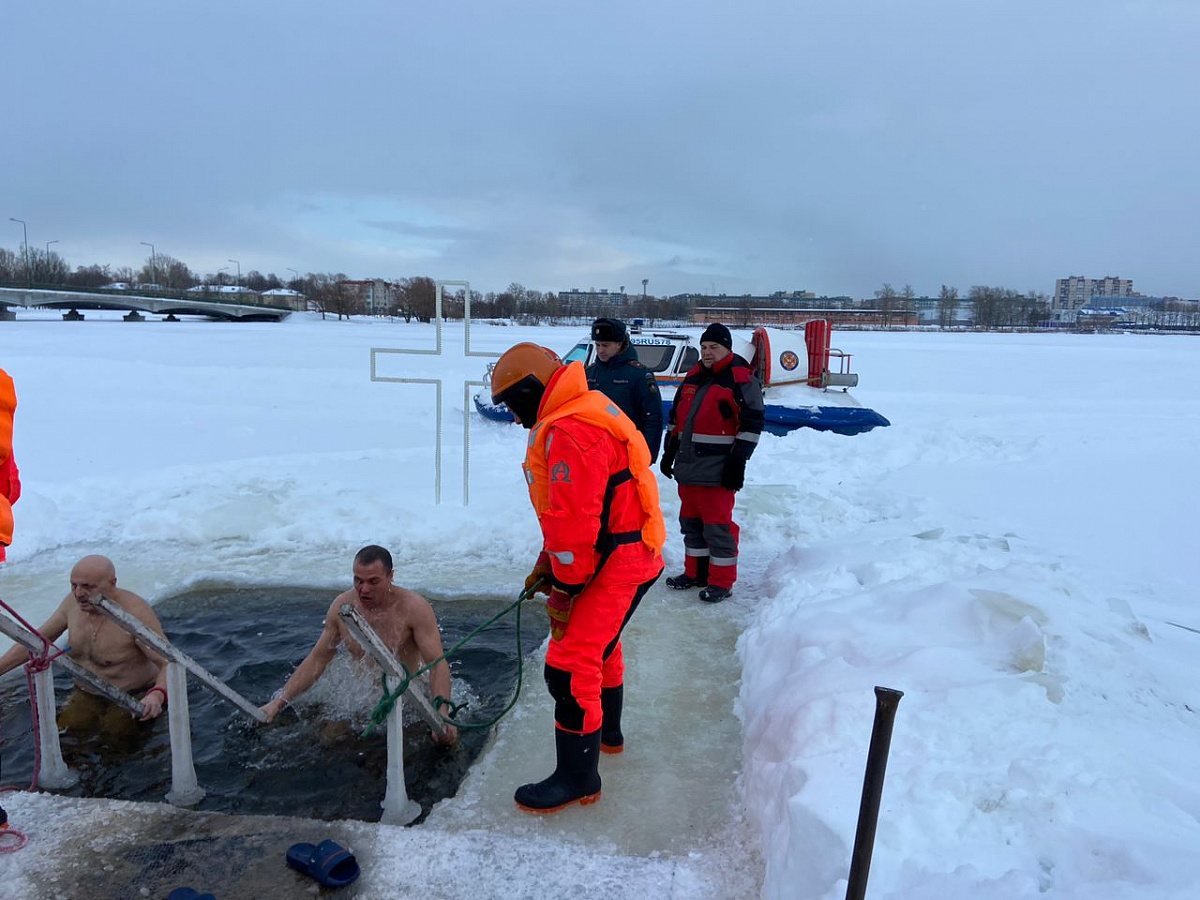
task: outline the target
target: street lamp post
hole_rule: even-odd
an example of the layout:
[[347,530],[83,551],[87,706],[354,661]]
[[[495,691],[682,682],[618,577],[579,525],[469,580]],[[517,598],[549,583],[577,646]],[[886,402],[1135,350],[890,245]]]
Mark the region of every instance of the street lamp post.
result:
[[156,251],[153,243],[144,241],[140,244],[151,247],[151,259],[152,281],[156,288],[158,288],[158,284],[156,262]]
[[23,254],[27,279],[27,287],[32,287],[31,273],[29,263],[27,225],[25,221],[10,216],[10,221],[17,222],[23,225]]
[[[297,295],[289,299],[292,307],[298,311],[303,311],[299,302],[300,293],[294,285],[291,289]],[[300,277],[298,271],[290,267],[285,267],[288,271],[292,272],[294,279],[292,284],[297,286],[300,282]]]
[[233,259],[227,260],[236,264],[237,268],[237,280],[236,284],[240,289],[241,283],[241,278],[240,261]]
[[51,275],[50,260],[50,246],[55,243],[59,243],[59,240],[54,240],[46,242],[46,277],[48,281]]

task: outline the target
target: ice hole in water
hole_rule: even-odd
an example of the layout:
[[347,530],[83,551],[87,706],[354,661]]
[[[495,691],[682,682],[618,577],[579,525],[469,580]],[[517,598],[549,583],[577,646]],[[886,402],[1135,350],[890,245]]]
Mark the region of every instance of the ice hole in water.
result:
[[[378,822],[385,792],[386,730],[381,727],[365,738],[359,736],[380,696],[378,669],[355,663],[343,648],[318,684],[269,725],[259,725],[190,677],[189,692],[195,771],[206,794],[195,809],[237,814],[289,815],[328,820],[350,818]],[[264,704],[310,650],[320,633],[324,616],[337,591],[310,587],[249,586],[206,586],[159,600],[154,607],[171,642],[255,704]],[[61,733],[63,757],[81,780],[63,795],[160,802],[170,788],[171,766],[167,716],[117,735]],[[518,664],[515,614],[507,616],[476,636],[451,659],[455,703],[468,702],[458,719],[482,723],[495,717],[513,696]],[[404,733],[405,778],[409,797],[422,806],[422,821],[436,802],[453,795],[495,729],[460,729],[460,739],[452,749],[437,746],[411,707],[406,707]],[[6,784],[26,786],[32,774],[34,750],[27,689],[22,678],[6,684],[0,695],[3,712],[0,779]],[[435,607],[446,649],[512,602],[510,598],[440,598],[418,589]],[[546,638],[546,618],[525,612],[521,624],[523,653],[527,658]],[[58,705],[61,710],[73,686],[69,676],[57,675]]]

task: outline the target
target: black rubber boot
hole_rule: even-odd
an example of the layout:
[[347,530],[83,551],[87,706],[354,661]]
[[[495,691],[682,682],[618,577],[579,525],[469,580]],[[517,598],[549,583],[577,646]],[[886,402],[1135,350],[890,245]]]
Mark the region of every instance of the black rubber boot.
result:
[[516,804],[523,810],[536,813],[553,813],[576,803],[588,805],[599,800],[601,795],[601,780],[597,770],[600,745],[600,731],[579,735],[555,728],[557,767],[550,777],[538,783],[523,785],[516,790],[514,797]]
[[609,754],[623,753],[624,741],[621,729],[621,718],[623,703],[623,685],[609,688],[603,688],[601,694],[601,702],[603,713],[600,746],[601,752]]

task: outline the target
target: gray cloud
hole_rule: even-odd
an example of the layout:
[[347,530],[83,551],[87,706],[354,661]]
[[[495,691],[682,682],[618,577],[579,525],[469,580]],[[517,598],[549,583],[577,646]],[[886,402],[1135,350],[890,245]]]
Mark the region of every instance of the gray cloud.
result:
[[[339,3],[79,4],[48,0],[7,10],[0,52],[21,88],[7,92],[0,148],[0,225],[11,215],[29,221],[31,244],[54,240],[70,262],[140,263],[143,239],[199,268],[215,269],[233,255],[248,270],[335,270],[358,276],[467,278],[487,291],[517,280],[543,289],[649,283],[652,292],[798,290],[866,295],[885,281],[934,293],[941,283],[1047,290],[1063,274],[1121,274],[1144,291],[1200,297],[1200,277],[1191,262],[1198,241],[1200,101],[1194,88],[1200,9],[1192,3],[1091,0],[970,4],[955,0],[855,0],[633,3],[618,0],[588,12],[547,2],[467,2],[416,9],[382,0]],[[0,245],[15,246],[21,235],[0,231]]]

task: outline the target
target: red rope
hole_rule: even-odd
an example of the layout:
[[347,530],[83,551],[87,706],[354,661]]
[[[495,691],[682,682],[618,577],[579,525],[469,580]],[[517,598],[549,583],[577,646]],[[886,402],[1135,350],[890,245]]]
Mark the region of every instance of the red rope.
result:
[[[28,838],[23,832],[8,825],[0,827],[0,853],[11,853],[21,849],[27,844]],[[9,836],[13,838],[13,842],[8,840]]]
[[[49,669],[53,660],[67,652],[70,648],[59,649],[37,629],[24,619],[16,610],[0,599],[0,605],[22,625],[42,641],[43,647],[38,654],[29,651],[29,658],[24,667],[31,704],[31,727],[34,740],[34,766],[29,792],[36,791],[41,763],[38,704],[34,678],[35,673]],[[18,851],[28,844],[28,835],[6,823],[0,829],[0,855]],[[0,792],[20,790],[13,786],[2,786]]]
[[[29,792],[36,791],[40,772],[41,758],[40,747],[39,716],[34,677],[35,673],[49,669],[53,660],[66,653],[70,648],[59,649],[37,629],[28,622],[14,609],[0,598],[0,605],[29,631],[36,635],[44,644],[38,655],[29,650],[29,658],[24,666],[31,704],[31,725],[34,741],[34,765],[32,779]],[[0,792],[18,789],[13,787],[0,787]],[[51,649],[56,651],[53,655],[49,654]],[[18,849],[23,843],[12,849]]]

